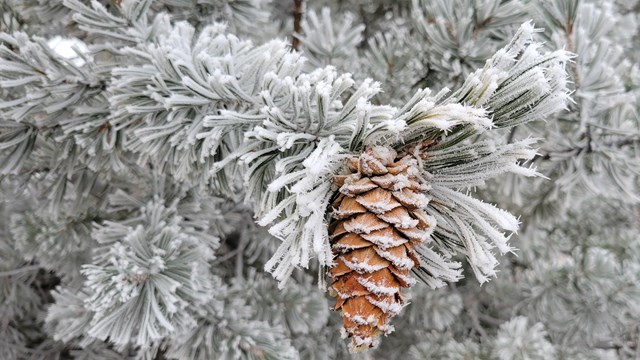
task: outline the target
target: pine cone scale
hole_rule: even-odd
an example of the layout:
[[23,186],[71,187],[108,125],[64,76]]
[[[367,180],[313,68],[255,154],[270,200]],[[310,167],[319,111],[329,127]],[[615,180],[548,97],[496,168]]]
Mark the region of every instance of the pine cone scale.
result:
[[334,249],[343,252],[350,250],[358,249],[368,247],[374,245],[369,241],[368,241],[360,235],[353,233],[348,233],[339,239],[334,245]]
[[361,204],[353,198],[348,197],[344,197],[340,203],[339,208],[335,212],[335,216],[333,217],[340,219],[349,217],[353,215],[365,213],[367,212],[367,209]]
[[377,187],[363,194],[356,197],[355,201],[361,205],[368,211],[378,214],[384,213],[396,209],[402,205],[393,197],[391,193],[381,188]]
[[351,232],[359,234],[365,233],[366,234],[389,227],[389,224],[374,214],[369,212],[367,213],[359,214],[356,216],[351,218],[344,222],[344,228],[347,232]]
[[407,238],[403,237],[400,232],[391,227],[387,227],[367,234],[361,234],[360,236],[367,241],[383,249],[391,247],[395,247],[403,244],[408,242]]

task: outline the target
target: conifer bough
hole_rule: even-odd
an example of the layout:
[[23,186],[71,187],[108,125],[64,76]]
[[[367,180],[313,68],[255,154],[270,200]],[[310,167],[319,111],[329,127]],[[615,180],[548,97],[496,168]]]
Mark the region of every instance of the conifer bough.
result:
[[[464,257],[480,283],[495,275],[497,261],[494,251],[509,252],[508,237],[519,228],[516,217],[465,192],[506,171],[534,177],[538,173],[521,162],[535,157],[532,138],[505,143],[497,136],[474,137],[491,129],[502,129],[536,120],[563,109],[568,98],[564,65],[570,57],[565,51],[546,52],[532,39],[536,29],[529,22],[521,26],[512,40],[453,92],[420,90],[400,107],[374,104],[371,99],[382,91],[379,84],[370,80],[357,81],[329,66],[305,72],[305,58],[277,39],[258,46],[228,33],[226,25],[205,23],[197,28],[186,22],[174,22],[168,13],[151,11],[151,1],[117,0],[115,8],[96,1],[65,0],[60,6],[87,35],[87,52],[77,64],[54,53],[43,38],[22,33],[0,33],[0,87],[19,95],[0,101],[0,175],[18,174],[24,169],[36,173],[47,168],[38,185],[47,189],[52,222],[65,211],[78,216],[77,206],[89,206],[96,192],[98,214],[79,221],[80,234],[91,233],[90,240],[67,252],[78,252],[78,265],[55,295],[46,322],[55,340],[86,346],[106,346],[99,340],[108,339],[118,352],[139,345],[141,358],[164,348],[167,358],[223,357],[230,352],[266,353],[273,358],[296,358],[283,332],[265,322],[254,323],[251,312],[228,314],[225,307],[244,308],[226,302],[222,277],[212,270],[212,258],[221,243],[211,238],[212,213],[204,210],[209,190],[230,194],[238,182],[259,223],[281,242],[264,267],[284,286],[295,268],[308,268],[312,259],[318,260],[321,283],[328,272],[344,322],[344,335],[352,337],[352,350],[359,351],[376,345],[378,335],[391,332],[390,320],[406,303],[401,291],[419,279],[434,289],[461,278],[459,258]],[[16,219],[15,231],[26,244],[32,237]],[[59,271],[59,260],[53,258],[43,267]],[[139,186],[152,171],[153,187]],[[141,174],[134,183],[131,174]]]
[[[388,322],[405,307],[406,301],[401,289],[411,287],[415,282],[411,270],[432,287],[442,286],[444,281],[456,281],[460,276],[460,263],[448,261],[457,252],[465,255],[480,282],[495,274],[493,269],[497,262],[491,250],[495,245],[503,254],[511,250],[507,243],[508,237],[500,229],[515,232],[519,224],[510,214],[452,189],[476,186],[497,173],[509,171],[536,176],[535,170],[519,167],[517,160],[531,158],[535,152],[526,149],[531,142],[524,141],[519,144],[462,144],[472,133],[494,127],[506,127],[532,120],[536,113],[555,111],[566,101],[565,74],[561,66],[568,56],[558,51],[551,57],[529,58],[538,46],[530,45],[524,53],[519,52],[533,30],[530,24],[524,24],[510,45],[488,61],[486,67],[472,75],[463,88],[447,100],[436,99],[434,103],[441,103],[440,112],[417,111],[412,118],[401,119],[395,136],[376,136],[360,154],[347,157],[346,166],[350,174],[334,176],[334,182],[340,188],[331,205],[329,235],[334,260],[328,273],[331,280],[330,293],[337,298],[335,308],[343,315],[343,336],[351,338],[350,351],[363,351],[378,344],[380,334],[388,334],[394,329]],[[512,94],[532,92],[525,82],[532,71],[542,75],[537,80],[545,85],[547,93],[537,94],[539,99],[523,109],[506,111],[520,101]],[[466,101],[485,109],[476,108],[477,118],[468,117],[465,125],[457,124],[454,119],[472,114],[473,109],[460,117],[460,102]],[[496,95],[511,85],[509,100],[499,99]],[[497,64],[511,68],[506,72],[496,72]],[[545,103],[554,105],[553,109],[539,109]],[[540,66],[554,62],[555,66],[544,70]],[[488,120],[486,110],[495,114],[493,121]],[[393,148],[393,144],[404,149],[400,154]]]

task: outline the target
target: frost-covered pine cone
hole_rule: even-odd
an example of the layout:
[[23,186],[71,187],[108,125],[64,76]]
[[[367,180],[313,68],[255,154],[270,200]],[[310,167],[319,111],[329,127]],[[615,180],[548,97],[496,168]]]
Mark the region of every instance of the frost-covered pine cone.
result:
[[399,313],[405,304],[401,289],[410,287],[416,282],[408,273],[421,262],[413,246],[427,241],[435,223],[434,219],[422,211],[429,199],[422,193],[430,189],[420,170],[418,159],[410,154],[399,156],[394,150],[384,147],[368,147],[364,153],[347,161],[351,175],[337,177],[336,181],[340,187],[338,196],[333,203],[332,222],[330,229],[333,251],[336,256],[335,264],[328,273],[333,280],[331,288],[337,299],[335,310],[341,310],[344,322],[344,336],[352,338],[351,351],[360,351],[376,346],[378,334],[389,334],[394,329],[389,323],[391,318]]

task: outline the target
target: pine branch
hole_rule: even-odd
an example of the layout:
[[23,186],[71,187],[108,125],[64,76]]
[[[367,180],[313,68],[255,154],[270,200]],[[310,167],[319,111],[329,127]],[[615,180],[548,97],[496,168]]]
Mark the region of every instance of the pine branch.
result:
[[[293,15],[294,19],[293,28],[293,32],[296,34],[302,34],[302,28],[301,24],[303,15],[304,15],[303,8],[304,0],[293,0],[294,4],[293,9]],[[295,36],[292,36],[291,46],[293,50],[297,51],[300,44],[299,38]]]
[[[292,41],[273,40],[260,45],[247,40],[247,33],[264,23],[263,1],[199,2],[184,0],[93,2],[65,0],[64,14],[74,17],[75,34],[87,41],[87,51],[79,51],[82,65],[57,55],[42,37],[1,34],[4,47],[0,47],[0,78],[1,106],[0,153],[3,173],[31,174],[24,195],[43,190],[49,198],[35,196],[33,208],[49,205],[34,215],[20,214],[11,221],[11,240],[16,242],[20,260],[26,256],[60,276],[61,285],[53,294],[56,302],[49,307],[45,331],[80,356],[98,358],[112,350],[100,340],[107,339],[124,356],[168,358],[288,358],[326,353],[315,348],[326,345],[327,305],[305,275],[291,277],[295,269],[312,267],[321,274],[334,262],[327,225],[340,178],[347,172],[350,160],[377,146],[413,156],[426,180],[421,205],[433,233],[425,246],[416,246],[414,260],[423,264],[413,274],[435,289],[460,278],[462,258],[481,283],[497,275],[498,254],[513,251],[508,238],[518,230],[519,220],[504,210],[476,198],[475,188],[484,188],[488,180],[507,173],[536,177],[534,140],[515,140],[515,128],[561,110],[568,98],[564,66],[572,58],[564,51],[547,52],[533,37],[537,31],[527,22],[504,49],[497,50],[524,13],[521,2],[412,1],[414,20],[405,15],[409,2],[354,5],[356,12],[372,16],[363,26],[358,18],[328,10],[310,11],[302,22],[303,0],[294,0],[294,32]],[[492,336],[482,325],[501,326],[496,342],[503,345],[493,356],[513,344],[532,344],[543,351],[550,351],[544,327],[519,319],[504,323],[479,313],[475,305],[468,318],[481,337]],[[218,249],[218,227],[239,226],[209,193],[217,193],[234,203],[246,202],[257,222],[279,240],[278,247],[253,228],[242,230],[237,248]],[[440,304],[427,328],[434,332],[460,333],[458,302],[472,291],[429,299]],[[410,89],[422,64],[429,66],[427,80],[455,87],[453,92]],[[61,2],[40,3],[25,19],[52,14]],[[285,290],[249,269],[250,264],[265,265]],[[588,127],[587,149],[598,154],[598,126]],[[372,64],[370,73],[386,75],[384,85],[363,78],[362,64]],[[35,265],[0,273],[7,281],[19,274],[36,270]],[[268,38],[281,17],[251,40]],[[512,127],[506,142],[491,130]],[[489,358],[494,340],[487,340],[480,351]],[[443,338],[447,346],[468,349],[474,347]],[[636,138],[623,138],[620,147],[637,144]],[[270,253],[271,259],[253,255],[253,251]],[[78,217],[81,208],[98,212]],[[72,275],[82,263],[84,277]],[[374,25],[385,33],[369,36]],[[628,297],[625,287],[613,300]],[[235,277],[238,285],[228,286],[224,282]],[[228,25],[210,22],[222,18]]]

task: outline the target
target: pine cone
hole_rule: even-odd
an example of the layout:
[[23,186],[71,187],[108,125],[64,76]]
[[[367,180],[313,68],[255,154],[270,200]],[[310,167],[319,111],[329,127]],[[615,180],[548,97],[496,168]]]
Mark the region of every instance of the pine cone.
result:
[[364,153],[346,161],[353,174],[336,177],[336,183],[340,186],[339,195],[333,203],[332,218],[330,234],[336,264],[328,271],[333,281],[329,291],[338,298],[334,310],[341,310],[344,324],[343,336],[352,338],[350,350],[356,352],[377,346],[379,334],[387,334],[394,330],[389,323],[390,319],[399,313],[405,304],[401,289],[411,287],[416,282],[408,272],[421,263],[414,246],[427,240],[435,221],[423,212],[429,200],[423,193],[430,188],[423,176],[417,159],[411,153],[399,157],[394,150],[380,146],[367,148]]

